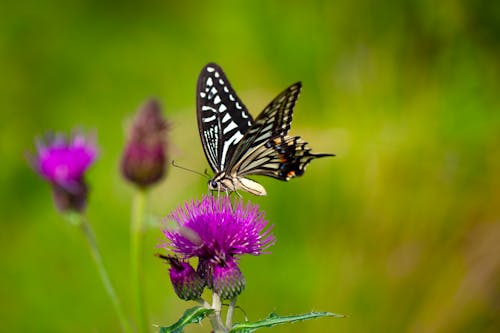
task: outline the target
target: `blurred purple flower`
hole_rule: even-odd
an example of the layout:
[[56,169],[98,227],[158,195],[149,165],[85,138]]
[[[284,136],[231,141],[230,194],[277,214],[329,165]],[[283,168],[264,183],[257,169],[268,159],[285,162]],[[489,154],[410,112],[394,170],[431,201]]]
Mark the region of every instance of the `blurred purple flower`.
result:
[[46,134],[43,139],[37,140],[37,154],[29,158],[34,169],[45,179],[52,184],[55,203],[58,209],[62,211],[73,210],[80,212],[84,210],[85,206],[88,189],[84,179],[84,175],[86,171],[93,163],[97,156],[97,149],[94,135],[85,135],[80,132],[74,132],[69,138],[61,134]]
[[146,188],[162,179],[164,175],[167,161],[166,150],[166,141],[165,134],[168,129],[168,125],[162,116],[160,104],[154,99],[149,99],[139,109],[133,121],[127,137],[127,143],[122,155],[121,166],[122,173],[125,178],[136,185],[141,188]]
[[195,257],[199,258],[197,272],[206,282],[208,287],[221,294],[224,299],[229,299],[239,294],[244,288],[244,278],[237,265],[237,257],[244,254],[259,255],[276,241],[270,231],[272,226],[266,229],[268,223],[264,218],[264,214],[258,211],[258,206],[250,204],[244,205],[241,200],[235,200],[233,204],[228,196],[219,197],[204,196],[201,201],[193,201],[175,209],[168,217],[179,225],[177,230],[164,229],[163,232],[168,241],[165,246],[185,259]]

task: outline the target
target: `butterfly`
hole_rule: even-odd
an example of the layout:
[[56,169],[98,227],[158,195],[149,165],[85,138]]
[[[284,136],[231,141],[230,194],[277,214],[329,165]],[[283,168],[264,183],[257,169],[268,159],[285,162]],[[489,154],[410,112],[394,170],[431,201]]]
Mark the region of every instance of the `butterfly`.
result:
[[235,93],[221,67],[214,63],[209,63],[202,69],[197,82],[197,119],[200,137],[206,158],[215,175],[208,183],[209,190],[230,192],[243,190],[256,195],[266,195],[266,190],[262,185],[245,177],[249,175],[263,175],[286,181],[294,177],[303,175],[306,166],[314,159],[327,156],[335,156],[331,154],[313,154],[305,141],[298,136],[289,136],[288,133],[292,119],[293,109],[301,89],[301,82],[294,83],[278,95],[254,120],[245,106]]

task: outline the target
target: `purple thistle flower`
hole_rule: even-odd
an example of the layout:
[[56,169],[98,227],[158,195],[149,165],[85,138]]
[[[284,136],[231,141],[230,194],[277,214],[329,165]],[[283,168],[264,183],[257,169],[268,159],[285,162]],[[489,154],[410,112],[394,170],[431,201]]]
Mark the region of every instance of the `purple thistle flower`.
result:
[[97,149],[94,135],[86,136],[80,132],[75,132],[69,137],[59,134],[48,134],[42,139],[37,141],[37,154],[29,158],[34,169],[44,178],[52,184],[55,203],[58,209],[62,211],[73,210],[80,212],[84,210],[85,206],[88,189],[84,179],[85,172],[90,167],[97,157]]
[[165,246],[185,259],[198,257],[199,261],[197,270],[199,275],[204,278],[209,288],[217,289],[216,293],[224,290],[224,297],[238,295],[244,288],[244,279],[237,265],[237,257],[244,254],[259,255],[276,241],[270,232],[272,226],[266,229],[268,223],[256,205],[249,203],[244,206],[241,200],[235,200],[233,204],[228,196],[219,197],[204,196],[201,201],[195,200],[176,209],[167,217],[178,224],[178,230],[162,230],[168,242]]
[[224,262],[228,259],[240,255],[246,254],[259,255],[276,241],[270,232],[271,228],[265,229],[268,223],[264,218],[263,213],[259,212],[257,205],[248,204],[244,206],[241,200],[237,200],[233,206],[229,197],[225,196],[216,198],[212,196],[204,196],[201,202],[196,200],[174,210],[168,217],[178,223],[179,230],[163,230],[164,235],[170,242],[169,248],[186,258],[196,257],[216,263]]

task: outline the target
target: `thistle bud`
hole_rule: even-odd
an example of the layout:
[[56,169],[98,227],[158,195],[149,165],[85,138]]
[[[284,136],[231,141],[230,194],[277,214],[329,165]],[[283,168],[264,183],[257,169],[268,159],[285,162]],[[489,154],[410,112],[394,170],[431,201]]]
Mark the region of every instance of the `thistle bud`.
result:
[[133,121],[127,137],[127,143],[122,156],[121,165],[122,174],[128,180],[141,188],[146,188],[160,181],[164,175],[167,161],[166,150],[166,141],[165,136],[168,126],[161,114],[161,108],[157,100],[151,99],[143,104],[139,109]]
[[186,262],[182,261],[175,257],[170,256],[156,255],[159,257],[167,261],[170,265],[169,272],[171,282],[178,297],[183,300],[196,300],[200,298],[202,294],[206,284],[205,282],[191,266]]
[[83,181],[74,184],[71,188],[65,188],[59,185],[54,183],[52,186],[53,197],[56,208],[61,212],[73,211],[80,213],[84,212],[86,205],[87,200],[88,188],[87,184]]
[[230,300],[236,297],[244,290],[245,286],[245,281],[244,277],[235,261],[229,261],[222,264],[214,266],[212,272],[213,285],[213,289],[222,299],[226,300]]

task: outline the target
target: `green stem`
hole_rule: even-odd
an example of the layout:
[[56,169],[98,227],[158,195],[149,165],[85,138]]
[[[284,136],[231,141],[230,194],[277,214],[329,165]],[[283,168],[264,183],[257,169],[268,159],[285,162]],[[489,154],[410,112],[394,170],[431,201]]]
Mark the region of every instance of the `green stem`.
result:
[[144,299],[143,288],[143,267],[144,251],[143,247],[144,231],[144,222],[145,210],[146,194],[145,190],[137,189],[133,199],[131,217],[131,268],[132,286],[133,294],[135,299],[136,313],[138,320],[137,326],[139,333],[145,333],[149,331],[147,315]]
[[232,327],[232,322],[234,311],[236,305],[237,297],[234,297],[230,302],[226,316],[226,328],[230,330]]
[[119,299],[117,295],[102,261],[102,257],[100,253],[94,233],[90,225],[84,216],[80,216],[80,225],[85,236],[88,240],[92,256],[96,264],[99,274],[104,285],[106,291],[111,300],[117,315],[120,321],[121,326],[123,332],[127,333],[131,333],[133,332],[124,312]]
[[210,319],[214,333],[223,333],[227,332],[227,331],[222,322],[221,315],[221,311],[222,303],[219,295],[215,292],[213,292],[212,295],[212,309],[214,309],[214,314],[210,315]]

